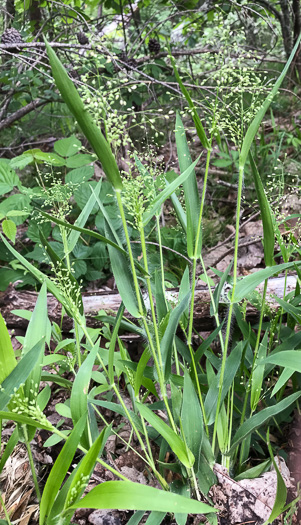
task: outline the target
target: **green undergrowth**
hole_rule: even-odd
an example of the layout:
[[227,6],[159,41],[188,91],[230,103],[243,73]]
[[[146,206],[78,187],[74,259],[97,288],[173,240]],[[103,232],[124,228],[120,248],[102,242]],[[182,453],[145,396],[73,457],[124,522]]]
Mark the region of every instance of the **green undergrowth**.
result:
[[[38,149],[29,150],[11,161],[1,161],[0,168],[3,195],[13,191],[0,205],[2,225],[1,250],[11,267],[23,272],[28,284],[38,283],[39,293],[33,313],[21,311],[16,313],[29,320],[20,359],[16,359],[4,320],[0,316],[0,416],[2,429],[7,421],[15,421],[15,429],[4,449],[0,462],[1,471],[19,440],[26,444],[40,510],[39,525],[68,525],[76,508],[127,509],[136,511],[128,523],[139,523],[146,511],[151,511],[151,523],[160,523],[167,513],[174,513],[178,525],[186,524],[188,514],[205,514],[209,524],[217,524],[217,509],[208,494],[215,481],[214,463],[220,463],[239,479],[259,476],[273,464],[277,474],[277,493],[268,524],[286,509],[286,488],[274,458],[281,448],[270,444],[270,433],[278,434],[290,422],[300,396],[300,267],[298,243],[293,235],[286,240],[282,236],[277,215],[266,191],[258,168],[255,142],[262,122],[285,77],[300,40],[300,36],[286,65],[271,90],[259,89],[258,78],[240,64],[231,78],[228,65],[216,82],[217,90],[203,123],[171,56],[170,61],[202,147],[202,154],[192,159],[181,113],[175,114],[175,139],[180,173],[162,173],[128,142],[132,162],[121,172],[117,160],[118,140],[124,131],[120,118],[107,118],[103,96],[94,119],[54,51],[46,41],[48,56],[56,86],[94,153],[82,150],[82,142],[74,135],[55,142],[53,153],[45,153]],[[220,160],[235,163],[237,196],[233,261],[223,273],[214,270],[217,284],[214,288],[204,263],[204,217],[212,162],[218,165],[212,149],[219,144]],[[262,219],[265,268],[238,279],[238,245],[246,172],[253,185]],[[105,408],[127,419],[131,428],[131,437],[127,445],[144,459],[147,473],[160,485],[161,489],[129,481],[107,461],[105,446],[108,438],[117,428],[103,416]],[[110,266],[121,298],[117,316],[99,312],[102,327],[92,329],[87,326],[82,296],[82,279],[96,281]],[[36,475],[30,447],[38,428],[51,433],[46,446],[61,442],[62,448],[42,490]],[[204,340],[197,331],[195,309],[196,287],[200,279],[207,285],[210,296],[210,315],[214,318],[215,330]],[[172,210],[183,244],[172,246],[181,261],[176,271],[166,267],[166,231],[162,227],[162,208],[167,200]],[[64,314],[72,318],[73,330],[67,340],[63,335],[61,326],[48,320],[47,290],[62,304]],[[45,417],[45,408],[51,396],[49,381],[66,391],[68,401],[56,408],[63,419],[56,427]],[[96,462],[111,471],[117,480],[100,484],[83,496]],[[284,273],[283,295],[275,298],[278,308],[270,309],[267,296],[268,280]],[[143,349],[138,361],[132,360],[121,336],[125,331],[139,335]],[[33,251],[14,247],[18,225],[30,217],[27,235],[35,244]],[[35,165],[37,181],[29,187],[24,186],[15,171],[31,164]],[[257,325],[252,327],[245,317],[247,300],[258,307]],[[166,292],[174,277],[180,281],[179,293],[172,297]],[[292,270],[296,277],[296,288],[287,294],[287,276]],[[94,159],[100,162],[104,175],[93,180]],[[196,172],[202,161],[202,187],[199,193]],[[64,418],[72,419],[72,429],[69,433],[62,427]],[[224,87],[232,79],[235,90],[225,94]],[[80,453],[80,460],[69,474],[76,452]],[[176,481],[170,482],[169,471],[176,474]],[[263,290],[260,295],[255,290],[262,282]],[[231,140],[234,149],[225,148]]]

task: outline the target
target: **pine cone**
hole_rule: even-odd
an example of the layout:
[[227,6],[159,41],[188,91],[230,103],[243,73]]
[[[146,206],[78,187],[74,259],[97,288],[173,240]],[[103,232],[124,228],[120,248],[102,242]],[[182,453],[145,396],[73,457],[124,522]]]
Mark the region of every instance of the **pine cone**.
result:
[[151,38],[150,40],[149,38],[148,48],[150,53],[158,54],[160,51],[160,47],[161,49],[160,43],[157,39],[153,38]]
[[84,45],[85,45],[89,44],[89,40],[85,33],[83,32],[78,32],[77,35],[77,37],[79,44]]
[[[1,37],[1,40],[2,44],[13,44],[24,43],[24,41],[20,33],[14,28],[7,28],[4,32]],[[21,51],[21,49],[16,47],[12,47],[7,50],[11,52],[12,53],[17,53]]]

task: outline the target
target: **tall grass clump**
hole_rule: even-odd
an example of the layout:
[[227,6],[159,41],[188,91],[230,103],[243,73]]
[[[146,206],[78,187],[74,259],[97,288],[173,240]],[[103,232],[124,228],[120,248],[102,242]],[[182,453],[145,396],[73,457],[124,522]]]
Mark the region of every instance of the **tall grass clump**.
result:
[[[239,120],[224,124],[235,138],[239,161],[235,240],[233,261],[213,291],[203,260],[202,226],[213,143],[222,130],[219,85],[212,109],[212,117],[207,132],[171,57],[172,65],[181,90],[188,104],[197,133],[205,152],[205,167],[202,192],[199,197],[195,169],[200,159],[192,160],[182,118],[177,114],[175,128],[180,175],[171,182],[165,181],[158,187],[149,168],[135,155],[136,178],[124,177],[120,172],[110,145],[84,106],[82,100],[63,66],[47,42],[46,47],[55,82],[62,96],[101,163],[115,200],[120,227],[116,228],[99,198],[99,187],[93,190],[82,220],[73,225],[40,209],[40,216],[57,224],[63,233],[65,257],[60,259],[41,232],[41,242],[51,262],[56,278],[48,277],[22,257],[2,236],[2,240],[15,256],[42,284],[37,304],[29,323],[20,362],[15,361],[5,325],[1,320],[1,359],[5,364],[0,398],[1,420],[11,419],[17,424],[15,438],[7,444],[8,453],[20,434],[24,437],[30,456],[30,443],[37,428],[45,428],[65,443],[41,493],[37,479],[35,483],[40,505],[40,524],[68,524],[76,508],[115,508],[154,512],[161,513],[174,512],[178,524],[185,523],[188,513],[207,514],[209,523],[217,523],[216,510],[207,503],[209,490],[216,480],[213,467],[216,461],[243,476],[252,447],[257,451],[266,450],[275,464],[268,437],[270,422],[281,420],[283,413],[292,410],[301,394],[296,387],[286,396],[285,386],[290,378],[301,371],[295,356],[301,338],[293,330],[301,318],[296,297],[277,300],[289,317],[288,328],[280,343],[275,337],[277,326],[270,322],[261,338],[268,278],[292,267],[299,275],[299,264],[286,260],[277,266],[274,259],[274,242],[277,225],[253,157],[251,147],[263,118],[288,70],[300,41],[300,36],[290,58],[271,91],[259,107],[255,105],[244,120],[243,84],[237,98]],[[104,318],[112,327],[107,350],[100,347],[100,330],[92,331],[86,325],[80,288],[67,259],[81,235],[92,236],[107,245],[112,270],[122,301],[116,318]],[[47,378],[41,366],[61,361],[62,339],[56,353],[45,356],[45,344],[49,344],[51,330],[47,315],[47,289],[57,298],[73,321],[76,352],[73,384],[60,377],[56,381],[71,390],[68,412],[73,422],[73,429],[68,436],[48,422],[42,412],[49,398],[47,388],[39,392],[40,381]],[[132,483],[101,459],[106,440],[113,430],[100,413],[103,406],[128,418],[139,453],[163,490]],[[266,268],[239,280],[237,275],[239,231],[245,167],[249,160],[263,223],[264,257]],[[191,266],[182,275],[177,302],[167,300],[164,258],[160,230],[160,216],[163,203],[170,198],[185,236]],[[196,348],[193,343],[195,299],[199,262],[211,297],[211,313],[217,323],[214,332]],[[253,332],[244,319],[240,305],[263,280],[264,284],[257,334]],[[142,337],[145,347],[138,363],[132,361],[119,335],[120,328],[130,328]],[[122,480],[103,483],[82,497],[97,460]],[[152,220],[156,230],[161,267],[152,274],[146,242],[146,232]],[[105,236],[84,227],[86,221],[95,203],[104,215]],[[227,315],[224,321],[220,318],[219,306],[225,286],[231,287],[226,297]],[[285,504],[284,487],[281,498],[277,497],[270,519],[282,512]],[[81,459],[64,484],[65,477],[77,449],[82,453]],[[268,380],[279,365],[283,371],[272,392]],[[138,259],[134,253],[130,235],[133,229],[142,249]],[[131,401],[131,409],[125,401],[119,379],[122,373]],[[242,336],[231,339],[233,318],[237,323]],[[219,340],[221,355],[217,356],[210,347],[215,338]],[[98,366],[98,386],[91,386],[92,371]],[[175,472],[179,483],[168,482],[167,470]],[[184,205],[177,199],[176,190],[183,185]],[[123,318],[125,308],[136,322],[131,324]],[[98,428],[98,416],[106,425],[100,434]],[[153,440],[159,451],[159,460],[154,457]],[[255,470],[258,475],[267,467],[265,462]],[[174,458],[171,463],[165,462],[169,452]],[[137,524],[142,517],[142,512],[134,516]],[[279,487],[283,481],[277,469]]]

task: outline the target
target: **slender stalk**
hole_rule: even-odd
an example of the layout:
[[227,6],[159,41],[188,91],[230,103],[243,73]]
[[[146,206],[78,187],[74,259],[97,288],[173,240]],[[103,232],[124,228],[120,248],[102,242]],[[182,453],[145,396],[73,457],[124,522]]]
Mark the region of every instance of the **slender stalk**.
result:
[[0,500],[1,506],[3,511],[8,525],[12,525],[12,523],[11,523],[9,515],[6,509],[5,504],[2,497],[1,492],[0,495]]
[[[153,347],[151,347],[154,354],[154,359],[156,366],[161,391],[164,403],[166,408],[170,423],[174,431],[177,432],[176,426],[174,422],[173,418],[168,402],[166,387],[164,380],[163,371],[163,365],[161,353],[160,348],[160,341],[155,310],[152,293],[150,279],[149,277],[146,277],[147,288],[148,292],[150,305],[151,309],[152,319],[155,336],[157,351],[157,356]],[[139,229],[144,265],[145,269],[149,274],[148,265],[145,238],[144,232],[144,228],[141,226]]]
[[239,174],[237,194],[236,226],[235,239],[234,253],[233,276],[233,284],[231,300],[229,307],[225,339],[224,347],[223,351],[220,375],[218,397],[216,410],[216,414],[213,432],[212,445],[212,449],[214,452],[215,447],[217,428],[217,421],[221,403],[222,390],[224,378],[228,347],[229,345],[231,330],[231,325],[233,310],[234,302],[233,302],[237,280],[237,268],[238,254],[239,232],[241,205],[244,175],[244,166],[239,165]]
[[37,497],[39,503],[41,500],[41,495],[39,486],[36,474],[32,453],[29,442],[28,437],[27,429],[26,425],[22,425],[22,428],[25,440],[26,447],[30,466],[33,480]]

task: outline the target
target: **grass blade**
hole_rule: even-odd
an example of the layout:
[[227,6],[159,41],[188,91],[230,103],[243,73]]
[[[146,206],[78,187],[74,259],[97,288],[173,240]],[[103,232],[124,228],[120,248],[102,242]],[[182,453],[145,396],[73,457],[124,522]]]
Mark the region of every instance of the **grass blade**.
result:
[[86,415],[85,413],[77,423],[64,445],[52,468],[43,491],[42,498],[40,504],[40,515],[39,524],[44,525],[49,515],[56,497],[67,473],[79,443],[81,436],[86,424]]
[[[168,443],[173,451],[184,466],[188,468],[192,467],[195,459],[191,451],[187,448],[185,444],[182,440],[162,419],[152,412],[149,408],[142,404],[137,402],[136,405],[139,410],[141,414],[160,434]],[[140,508],[135,510],[144,510],[141,506]],[[151,510],[161,510],[159,509],[148,509]]]
[[258,201],[260,209],[263,226],[264,259],[266,266],[272,266],[275,264],[274,259],[274,255],[275,237],[272,214],[272,211],[265,192],[262,182],[251,152],[250,152],[249,156],[251,168],[253,175],[256,191]]
[[64,67],[51,47],[44,37],[46,48],[55,82],[65,102],[77,121],[84,134],[101,162],[103,169],[108,179],[116,190],[122,190],[122,179],[114,156],[108,143],[104,137],[101,131],[95,124],[91,116],[85,108],[81,98],[72,81],[69,77]]
[[1,362],[0,371],[0,385],[3,381],[13,370],[16,367],[17,363],[12,345],[10,336],[7,329],[7,328],[4,320],[0,312],[0,364]]
[[265,100],[261,107],[256,114],[247,131],[244,138],[239,159],[240,168],[244,168],[249,152],[250,148],[264,116],[272,101],[283,81],[299,46],[301,39],[301,32],[297,40],[289,58],[284,68],[273,87],[271,91]]
[[191,111],[192,116],[196,129],[199,138],[204,148],[209,149],[210,145],[208,140],[204,129],[193,102],[186,88],[181,79],[176,67],[176,63],[174,58],[170,52],[169,56],[176,78],[182,92],[187,101]]
[[196,161],[189,166],[183,173],[167,186],[164,190],[160,192],[144,213],[143,216],[143,226],[145,227],[162,205],[175,191],[192,173],[200,158],[200,155]]
[[297,392],[292,394],[275,405],[265,408],[244,422],[239,428],[234,436],[229,453],[231,453],[250,433],[255,432],[255,430],[265,423],[272,417],[285,410],[294,403],[301,396],[301,392]]
[[217,512],[217,510],[204,503],[189,499],[179,495],[161,490],[145,485],[131,482],[115,481],[109,481],[101,484],[93,489],[81,500],[72,506],[72,508],[116,509],[143,510],[147,510],[161,512],[176,512],[196,514],[205,514],[213,512]]
[[[186,207],[187,227],[187,252],[189,257],[195,257],[195,245],[197,233],[200,210],[200,201],[195,171],[192,170],[191,174],[183,183]],[[177,112],[176,119],[176,125],[175,134],[180,170],[182,174],[192,163],[192,161],[186,137],[185,129],[179,114]],[[200,234],[198,244],[197,255],[199,256],[201,252],[201,236]]]

